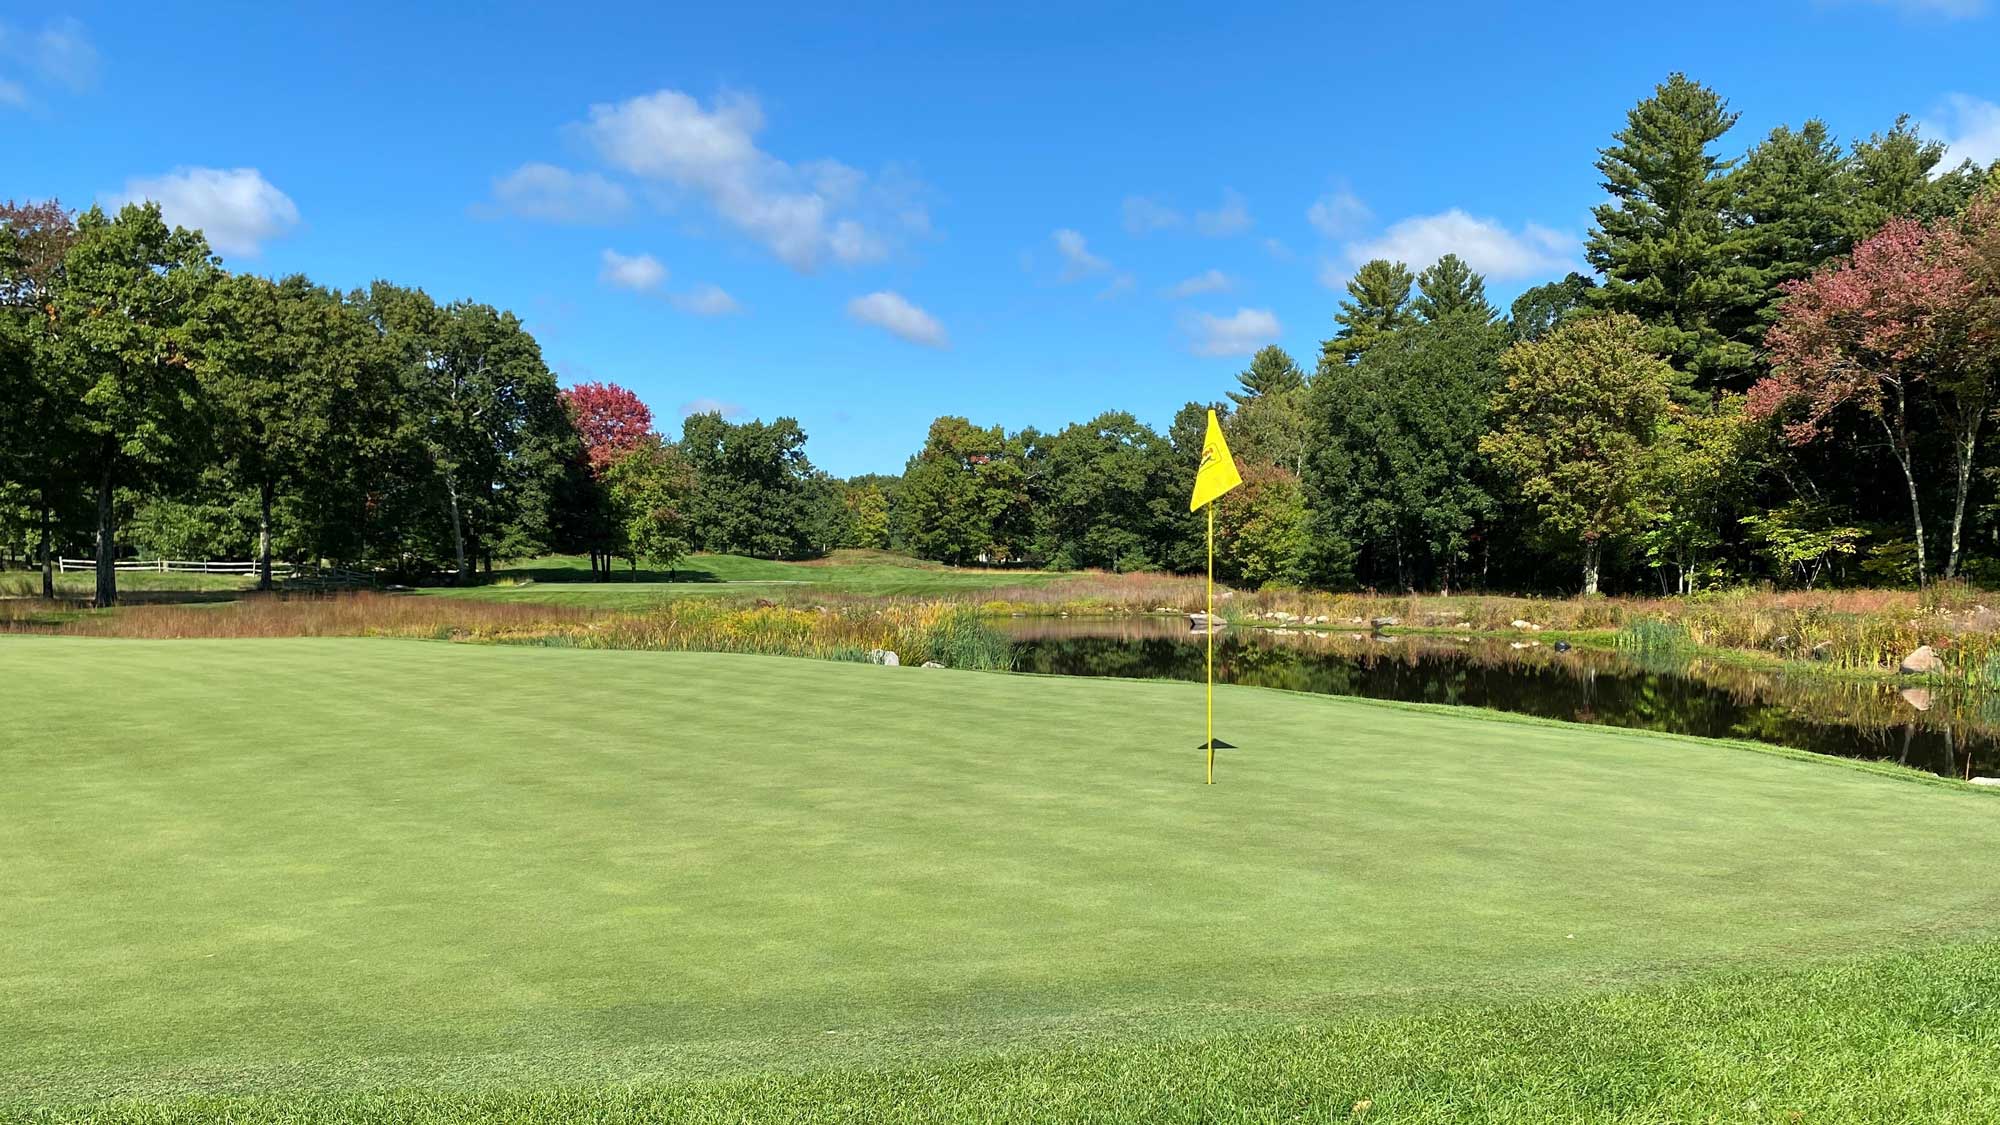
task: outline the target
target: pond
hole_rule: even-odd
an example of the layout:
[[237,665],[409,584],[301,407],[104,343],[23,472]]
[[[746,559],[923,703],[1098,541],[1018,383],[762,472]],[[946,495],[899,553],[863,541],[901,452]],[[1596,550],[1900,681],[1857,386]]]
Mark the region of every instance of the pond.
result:
[[[1621,651],[1581,647],[1564,652],[1537,640],[1248,629],[1221,629],[1215,641],[1216,682],[1391,700],[1483,707],[1549,718],[1711,737],[1747,739],[1851,758],[1895,761],[1947,777],[2000,775],[2000,700],[1938,689],[1748,669],[1701,658],[1647,658]],[[999,624],[1012,641],[1017,670],[1047,674],[1202,680],[1204,637],[1177,617],[1109,619],[1013,618]]]

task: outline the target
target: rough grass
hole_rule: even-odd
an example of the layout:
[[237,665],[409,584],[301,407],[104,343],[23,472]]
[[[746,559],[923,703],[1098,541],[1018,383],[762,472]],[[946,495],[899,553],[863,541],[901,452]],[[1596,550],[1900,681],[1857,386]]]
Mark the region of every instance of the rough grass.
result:
[[1550,1122],[1891,1123],[1982,1125],[2000,1118],[2000,945],[1986,944],[1496,1007],[1374,1017],[1364,1010],[1286,1029],[1111,1043],[1084,1041],[1068,1048],[978,1055],[907,1067],[806,1069],[735,1078],[463,1090],[403,1089],[372,1094],[326,1091],[299,1095],[146,1099],[23,1113],[22,1120],[41,1122],[266,1123],[507,1122],[855,1123],[1050,1120],[1105,1122],[1368,1122],[1380,1125],[1545,1125]]
[[0,678],[11,690],[0,845],[0,1104],[19,1112],[327,1120],[488,1119],[1334,1119],[1373,1097],[1383,1120],[1564,1119],[1564,1114],[1681,1121],[1698,1108],[1758,1121],[1797,1108],[1816,1120],[1939,1119],[1994,1106],[1991,945],[1853,970],[1815,968],[1865,951],[1940,949],[1993,933],[2000,800],[1964,785],[1687,739],[1244,689],[1217,690],[1218,731],[1241,746],[1201,785],[1199,687],[892,669],[751,657],[327,639],[171,642],[0,637]]

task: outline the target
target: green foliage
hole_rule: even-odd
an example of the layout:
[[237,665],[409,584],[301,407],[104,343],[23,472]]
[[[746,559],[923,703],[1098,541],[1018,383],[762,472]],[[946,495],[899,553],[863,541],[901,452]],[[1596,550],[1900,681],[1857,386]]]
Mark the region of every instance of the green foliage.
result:
[[1364,263],[1346,285],[1348,297],[1342,300],[1334,321],[1340,326],[1332,339],[1323,342],[1319,367],[1322,372],[1329,368],[1352,363],[1363,353],[1391,333],[1412,322],[1411,288],[1415,278],[1404,263],[1376,259]]
[[1422,271],[1416,279],[1419,293],[1410,308],[1422,321],[1435,322],[1456,315],[1474,316],[1484,323],[1495,319],[1498,313],[1485,296],[1484,279],[1455,254],[1447,253],[1438,262]]
[[1506,381],[1493,400],[1494,429],[1479,445],[1501,470],[1511,475],[1547,530],[1581,545],[1585,594],[1596,593],[1602,543],[1631,531],[1644,518],[1646,482],[1658,429],[1666,413],[1673,371],[1647,348],[1648,332],[1633,316],[1616,314],[1575,320],[1538,340],[1515,343],[1499,360]]
[[1031,525],[1027,441],[1020,436],[1009,438],[1001,427],[980,428],[962,417],[940,417],[932,423],[924,448],[909,462],[897,494],[898,513],[904,524],[901,540],[920,557],[961,565],[982,560],[993,563],[1018,561],[1027,549]]
[[634,568],[642,562],[656,568],[672,568],[692,551],[692,529],[688,513],[696,487],[692,471],[676,450],[666,444],[655,434],[647,434],[607,465],[603,480],[623,549]]
[[684,420],[681,452],[693,469],[696,485],[690,514],[695,542],[704,550],[779,560],[823,556],[841,536],[842,506],[837,486],[813,467],[804,450],[806,435],[794,418],[731,424],[717,412],[691,414]]
[[1287,469],[1268,464],[1252,463],[1240,466],[1244,484],[1217,501],[1216,526],[1218,576],[1254,587],[1300,585],[1307,580],[1310,554],[1310,518],[1305,493],[1296,476]]
[[1321,577],[1327,560],[1344,560],[1343,544],[1359,553],[1354,561],[1363,579],[1407,589],[1427,580],[1450,588],[1481,529],[1498,509],[1478,447],[1489,426],[1490,398],[1497,387],[1504,332],[1475,309],[1390,334],[1353,364],[1324,371],[1315,378],[1306,409],[1311,450],[1302,479],[1316,522]]
[[1150,568],[1161,564],[1165,537],[1186,526],[1186,506],[1193,479],[1191,468],[1172,443],[1128,413],[1113,411],[1064,429],[1048,440],[1036,463],[1035,550],[1038,556],[1057,569],[1097,568],[1119,570]]
[[1724,334],[1729,314],[1743,303],[1745,283],[1734,269],[1735,241],[1727,211],[1735,161],[1718,156],[1712,147],[1738,119],[1715,92],[1677,72],[1629,112],[1627,123],[1596,163],[1611,201],[1594,208],[1595,225],[1586,244],[1586,259],[1606,280],[1589,297],[1600,307],[1633,315],[1645,324],[1647,348],[1665,357],[1699,389],[1737,385],[1748,375],[1754,356],[1748,345]]
[[1228,392],[1230,399],[1241,406],[1256,398],[1286,393],[1302,389],[1306,381],[1304,373],[1288,353],[1278,345],[1266,345],[1254,354],[1250,366],[1237,376],[1243,390]]
[[1746,417],[1741,396],[1725,396],[1711,412],[1676,411],[1661,428],[1647,472],[1645,511],[1637,540],[1648,564],[1661,572],[1674,571],[1676,592],[1687,594],[1722,576],[1718,553],[1726,544],[1730,521],[1751,495],[1772,443],[1769,425]]
[[1515,338],[1533,340],[1540,338],[1567,318],[1589,308],[1589,292],[1596,287],[1595,280],[1572,271],[1561,281],[1547,283],[1527,289],[1514,301],[1510,309],[1509,326]]
[[1854,554],[1867,533],[1863,528],[1839,524],[1837,514],[1822,506],[1794,500],[1779,508],[1743,517],[1742,522],[1751,532],[1775,567],[1809,591],[1837,560]]

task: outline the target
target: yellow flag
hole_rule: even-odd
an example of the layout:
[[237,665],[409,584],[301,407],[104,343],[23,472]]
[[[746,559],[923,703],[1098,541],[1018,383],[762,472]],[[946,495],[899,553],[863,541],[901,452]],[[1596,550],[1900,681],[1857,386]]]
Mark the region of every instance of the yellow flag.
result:
[[1215,411],[1210,408],[1199,469],[1190,503],[1190,511],[1197,510],[1240,485],[1242,480],[1225,440]]

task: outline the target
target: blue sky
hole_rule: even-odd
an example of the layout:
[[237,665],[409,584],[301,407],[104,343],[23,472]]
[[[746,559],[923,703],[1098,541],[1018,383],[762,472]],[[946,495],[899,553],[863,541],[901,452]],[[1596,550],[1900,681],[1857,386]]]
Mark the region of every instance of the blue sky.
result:
[[899,470],[936,414],[1048,428],[1120,407],[1162,426],[1181,402],[1218,396],[1255,346],[1277,341],[1310,365],[1352,264],[1379,253],[1420,265],[1451,249],[1484,270],[1497,301],[1574,267],[1598,188],[1591,163],[1631,104],[1675,68],[1719,89],[1744,116],[1727,143],[1740,150],[1775,125],[1819,115],[1844,139],[1887,128],[1904,111],[1967,157],[2000,157],[2000,17],[1990,0],[1741,0],[1727,4],[1119,5],[1011,4],[978,14],[941,5],[492,5],[475,16],[446,5],[62,5],[0,8],[0,194],[81,203],[157,197],[176,221],[204,227],[232,267],[351,287],[379,277],[517,310],[564,381],[607,379],[634,388],[673,432],[684,409],[717,404],[735,417],[799,417],[816,463],[838,474]]

